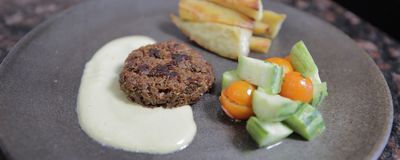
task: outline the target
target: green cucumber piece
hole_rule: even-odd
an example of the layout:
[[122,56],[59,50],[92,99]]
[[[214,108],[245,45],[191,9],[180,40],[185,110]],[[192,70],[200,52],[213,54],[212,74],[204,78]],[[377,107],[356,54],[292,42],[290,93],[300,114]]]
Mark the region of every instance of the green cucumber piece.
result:
[[322,133],[325,129],[325,125],[322,116],[315,108],[308,104],[303,104],[298,110],[297,112],[285,120],[284,121],[286,124],[298,134],[308,140],[312,140],[313,139]]
[[229,70],[231,71],[227,71],[223,73],[222,80],[222,89],[223,89],[230,85],[232,82],[240,80],[240,79],[237,74],[236,70]]
[[296,71],[300,72],[302,75],[311,79],[313,83],[313,96],[312,105],[317,107],[317,106],[321,104],[324,99],[328,94],[327,89],[327,84],[326,82],[322,83],[318,72],[318,68],[313,59],[310,53],[305,45],[303,41],[298,41],[293,47],[290,53],[290,59],[291,63]]
[[280,141],[290,135],[290,134],[294,132],[284,124],[279,122],[274,123],[261,121],[255,117],[253,116],[247,121],[246,128],[248,132],[251,136],[257,143],[260,147],[272,145]]
[[263,93],[263,89],[259,88],[253,92],[252,104],[253,110],[255,114],[260,120],[265,121],[276,122],[284,120],[296,112],[297,110],[302,104],[301,102],[295,101],[279,95],[271,95],[264,92]]
[[321,81],[319,75],[317,66],[314,61],[310,53],[305,45],[303,41],[298,41],[293,47],[290,53],[290,59],[291,63],[296,71],[300,72],[303,76],[308,77],[312,80],[313,83],[321,83]]
[[257,59],[252,58],[244,56],[239,56],[238,60],[237,73],[239,77],[240,78],[260,87],[264,89],[267,93],[272,94],[276,94],[280,92],[282,82],[283,72],[283,68],[277,65]]
[[325,82],[321,82],[323,83],[319,83],[313,84],[313,93],[312,106],[317,107],[320,105],[325,98],[326,97],[328,96],[327,85],[327,83]]

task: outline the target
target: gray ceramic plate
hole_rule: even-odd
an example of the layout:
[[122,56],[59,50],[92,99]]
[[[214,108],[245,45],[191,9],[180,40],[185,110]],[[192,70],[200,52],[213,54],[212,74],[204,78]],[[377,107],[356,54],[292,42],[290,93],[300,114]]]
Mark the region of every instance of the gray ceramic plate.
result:
[[[333,27],[313,17],[278,3],[266,2],[267,8],[288,14],[288,18],[279,37],[274,40],[270,55],[250,55],[257,57],[284,56],[296,41],[303,40],[309,47],[320,69],[322,79],[329,83],[329,95],[321,109],[327,128],[325,133],[309,143],[296,136],[292,136],[280,145],[271,149],[258,149],[247,133],[243,123],[233,123],[221,112],[217,98],[221,88],[220,78],[223,71],[236,67],[236,62],[219,57],[204,50],[188,41],[169,20],[168,14],[177,10],[177,1],[117,0],[98,0],[88,1],[53,18],[40,26],[23,38],[0,66],[0,136],[2,149],[13,159],[63,160],[68,159],[232,159],[374,159],[380,155],[387,141],[392,123],[392,105],[389,90],[382,75],[372,60],[349,38]],[[98,48],[110,40],[123,36],[136,34],[149,36],[159,41],[170,39],[177,39],[189,44],[200,52],[214,67],[217,80],[211,93],[204,95],[200,101],[193,106],[195,119],[198,129],[197,134],[191,145],[186,149],[172,154],[162,155],[155,155],[127,152],[103,146],[90,139],[79,127],[75,110],[77,94],[84,65]]]

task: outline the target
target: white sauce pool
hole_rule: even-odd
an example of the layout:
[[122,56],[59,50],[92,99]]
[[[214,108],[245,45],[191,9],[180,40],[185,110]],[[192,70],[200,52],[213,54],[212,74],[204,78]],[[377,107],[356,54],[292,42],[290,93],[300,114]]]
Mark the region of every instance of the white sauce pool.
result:
[[134,103],[128,100],[126,96],[120,89],[118,78],[124,61],[131,51],[145,45],[155,43],[153,39],[143,36],[131,36],[117,39],[110,42],[97,51],[90,61],[86,65],[82,78],[78,96],[77,111],[80,125],[86,134],[95,140],[104,145],[129,151],[137,152],[156,153],[158,154],[169,153],[183,149],[190,144],[196,132],[196,126],[193,117],[192,109],[189,105],[170,109],[165,109],[161,107],[152,109]]

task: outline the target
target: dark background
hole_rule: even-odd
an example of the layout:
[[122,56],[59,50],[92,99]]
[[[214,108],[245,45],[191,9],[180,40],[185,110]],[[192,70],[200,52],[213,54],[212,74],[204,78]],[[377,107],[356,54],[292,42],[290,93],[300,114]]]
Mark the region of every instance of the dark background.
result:
[[400,0],[333,0],[354,13],[360,17],[364,20],[379,28],[388,34],[393,38],[400,40]]

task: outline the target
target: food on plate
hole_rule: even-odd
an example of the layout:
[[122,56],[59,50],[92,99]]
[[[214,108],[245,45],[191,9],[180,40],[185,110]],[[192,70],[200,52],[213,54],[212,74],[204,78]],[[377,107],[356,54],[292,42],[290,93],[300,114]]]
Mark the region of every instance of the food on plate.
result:
[[[238,64],[236,70],[229,70],[222,74],[222,88],[220,100],[222,108],[229,117],[236,120],[247,120],[246,129],[259,146],[268,146],[278,142],[290,135],[293,131],[308,140],[312,140],[319,135],[325,130],[325,125],[322,116],[316,108],[324,99],[328,95],[326,82],[321,82],[318,72],[318,69],[311,55],[303,42],[299,41],[293,47],[289,55],[286,58],[274,57],[263,60],[242,56],[238,57]],[[242,109],[248,106],[246,112],[243,116],[234,116],[230,110],[238,108]]]
[[231,71],[227,71],[223,73],[222,78],[222,89],[226,88],[228,86],[233,82],[239,80],[240,80],[240,79],[237,74],[236,70],[229,70]]
[[207,0],[213,2],[220,5],[237,11],[257,21],[261,20],[261,19],[263,15],[263,8],[262,1],[260,0]]
[[308,140],[311,140],[322,133],[325,129],[325,125],[322,116],[318,111],[317,109],[306,103],[302,103],[304,104],[298,109],[299,110],[284,121],[284,122],[297,133],[301,135],[303,137]]
[[273,58],[269,58],[264,61],[266,61],[277,65],[283,68],[284,72],[284,74],[286,74],[290,72],[293,72],[293,68],[290,62],[291,61],[284,58],[276,57],[271,57]]
[[255,114],[260,120],[272,122],[279,122],[286,119],[297,111],[298,107],[302,104],[300,102],[291,100],[291,99],[278,95],[274,95],[266,93],[265,91],[261,89],[257,89],[253,94],[252,96],[253,110]]
[[312,82],[310,78],[304,77],[298,72],[290,72],[286,74],[285,74],[281,88],[281,90],[280,95],[289,98],[293,100],[297,100],[305,103],[309,103],[312,100],[313,96],[313,87]]
[[322,82],[320,83],[313,83],[313,94],[312,105],[316,107],[317,107],[321,104],[324,99],[324,98],[328,96],[327,88],[327,84],[326,82]]
[[[89,137],[103,145],[128,151],[161,154],[172,153],[183,149],[191,143],[196,133],[196,128],[191,107],[183,104],[193,102],[197,97],[209,88],[214,78],[209,65],[200,56],[187,46],[173,41],[169,41],[156,44],[153,39],[143,36],[128,36],[111,41],[98,50],[87,63],[81,81],[77,103],[77,112],[81,128]],[[169,108],[159,107],[152,108],[130,101],[121,89],[128,90],[129,94],[133,89],[129,86],[142,87],[150,87],[148,91],[134,91],[149,96],[159,96],[157,100],[140,100],[144,103],[159,104],[167,105],[182,103],[180,107]],[[183,96],[170,99],[161,99],[165,96],[170,96],[171,92],[182,92]],[[120,76],[123,87],[119,85]],[[126,70],[121,73],[123,66]],[[186,83],[174,82],[179,80]],[[180,69],[176,69],[179,65]]]
[[135,50],[130,53],[124,64],[119,80],[121,88],[132,101],[148,107],[156,107],[160,106],[168,108],[180,106],[197,102],[202,95],[211,88],[214,81],[214,76],[211,66],[205,61],[201,55],[194,50],[184,44],[173,41],[167,41],[145,46]]
[[252,117],[247,121],[246,125],[246,129],[251,136],[257,143],[260,147],[269,146],[277,143],[288,136],[292,133],[293,133],[293,130],[288,127],[284,124],[280,122],[273,122],[261,121],[256,118],[257,117]]
[[252,36],[250,39],[250,50],[253,51],[261,53],[267,53],[269,50],[272,42],[271,39],[266,38],[262,37],[260,37]]
[[313,92],[312,105],[316,107],[319,106],[324,99],[328,94],[327,90],[327,86],[326,82],[321,82],[318,71],[318,68],[303,41],[300,41],[295,44],[290,53],[290,60],[295,70],[299,72],[306,77],[310,78],[313,84]]
[[217,23],[205,22],[199,22],[185,21],[171,14],[171,18],[173,22],[184,34],[197,43],[207,49],[216,53],[221,56],[233,59],[237,59],[238,55],[248,55],[249,51],[249,43],[251,35],[251,31],[243,28]]
[[255,86],[245,81],[236,81],[231,84],[230,84],[228,88],[224,89],[221,93],[220,99],[222,106],[223,111],[230,117],[234,119],[243,120],[247,119],[251,116],[253,115],[252,104],[251,93],[255,90]]
[[242,105],[251,106],[251,95],[255,88],[253,85],[245,81],[236,81],[231,84],[230,86],[223,91],[226,96],[232,101],[237,104]]
[[261,21],[262,22],[269,26],[268,33],[267,31],[266,36],[273,38],[275,38],[278,34],[282,26],[282,25],[286,18],[286,14],[283,14],[279,13],[269,10],[264,10],[263,17]]
[[[187,0],[180,0],[178,9],[179,11],[179,17],[171,16],[173,23],[187,36],[201,46],[215,53],[224,57],[236,60],[241,55],[247,55],[251,51],[263,53],[267,53],[271,45],[272,39],[276,37],[287,15],[267,10],[263,10],[263,5],[261,0]],[[253,35],[259,35],[267,38],[258,37],[250,38]]]
[[269,26],[267,24],[260,21],[256,21],[254,24],[254,26],[252,30],[254,35],[265,35],[269,33]]
[[201,22],[209,22],[220,23],[249,29],[253,29],[253,21],[248,17],[235,11],[204,0],[180,0],[179,5],[179,16],[184,20],[196,21]]
[[276,94],[280,92],[281,86],[282,81],[283,69],[277,65],[271,63],[256,59],[248,57],[242,56],[240,56],[238,60],[238,65],[236,70],[238,75],[241,79],[245,80],[263,89],[267,92],[272,94]]

